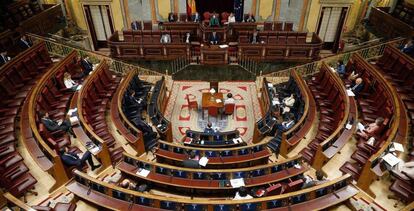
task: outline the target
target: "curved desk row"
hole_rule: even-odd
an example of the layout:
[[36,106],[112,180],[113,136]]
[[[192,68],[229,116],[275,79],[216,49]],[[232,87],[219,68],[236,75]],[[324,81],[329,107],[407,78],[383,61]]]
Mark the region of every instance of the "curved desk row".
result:
[[184,138],[183,139],[183,143],[188,146],[197,147],[223,148],[234,147],[240,146],[241,145],[245,145],[246,143],[240,138],[238,130],[223,132],[211,132],[213,133],[203,132],[199,131],[187,130]]
[[311,188],[303,189],[295,192],[279,195],[245,200],[205,199],[192,199],[174,198],[133,191],[122,188],[115,185],[106,183],[91,177],[82,172],[75,170],[75,180],[66,185],[66,189],[73,193],[78,197],[90,202],[97,206],[112,210],[160,210],[158,209],[172,210],[203,211],[208,210],[221,211],[240,210],[244,211],[273,210],[319,210],[328,208],[342,203],[354,196],[360,191],[351,184],[351,179],[350,175],[345,175],[336,179]]

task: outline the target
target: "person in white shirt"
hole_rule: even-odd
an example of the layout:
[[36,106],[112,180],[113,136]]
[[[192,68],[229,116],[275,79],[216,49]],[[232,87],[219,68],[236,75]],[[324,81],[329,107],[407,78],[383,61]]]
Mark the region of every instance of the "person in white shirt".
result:
[[283,104],[288,107],[292,107],[294,105],[295,101],[295,99],[294,94],[291,94],[290,96],[283,99]]
[[228,15],[228,19],[226,23],[227,24],[231,23],[235,23],[236,21],[235,17],[233,13],[230,13],[229,17]]
[[224,102],[225,106],[227,104],[235,104],[235,102],[234,98],[233,98],[231,93],[228,93],[227,96],[227,98]]
[[66,88],[71,89],[75,92],[79,84],[72,80],[71,75],[67,72],[64,73],[64,79],[63,77],[64,84]]
[[160,43],[166,44],[167,43],[171,43],[171,38],[169,34],[164,34],[161,36]]
[[243,185],[236,193],[233,199],[236,200],[252,199],[253,198],[252,196],[248,194],[248,191]]
[[0,66],[1,66],[11,60],[11,58],[7,56],[7,51],[2,51],[0,54]]
[[185,43],[188,43],[186,44],[190,43],[190,35],[191,37],[190,33],[187,32],[186,34]]

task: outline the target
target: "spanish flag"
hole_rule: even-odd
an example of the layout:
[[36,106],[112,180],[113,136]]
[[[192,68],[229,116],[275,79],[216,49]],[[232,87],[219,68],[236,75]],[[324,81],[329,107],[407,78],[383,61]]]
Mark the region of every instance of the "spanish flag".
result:
[[190,18],[193,12],[194,14],[196,11],[196,3],[195,1],[197,0],[187,0],[187,14]]

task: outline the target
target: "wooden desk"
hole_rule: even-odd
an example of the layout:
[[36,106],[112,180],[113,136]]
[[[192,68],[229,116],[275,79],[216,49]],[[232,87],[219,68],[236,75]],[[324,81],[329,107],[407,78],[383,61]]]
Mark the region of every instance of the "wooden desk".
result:
[[203,45],[200,50],[201,56],[201,63],[203,64],[220,65],[227,64],[228,62],[228,48],[220,48],[219,45]]
[[[218,114],[218,109],[223,108],[224,106],[224,104],[223,93],[214,93],[213,95],[210,93],[203,93],[202,96],[202,119],[204,119],[204,110],[207,109],[209,110],[209,114],[217,111]],[[222,101],[218,103],[217,104],[216,99],[220,99]],[[213,101],[211,101],[211,96],[215,97]],[[210,112],[211,111],[213,112]]]

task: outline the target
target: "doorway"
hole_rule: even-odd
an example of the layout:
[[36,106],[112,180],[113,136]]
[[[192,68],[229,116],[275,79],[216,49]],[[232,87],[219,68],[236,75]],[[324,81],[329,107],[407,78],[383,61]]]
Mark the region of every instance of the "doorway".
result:
[[332,50],[332,52],[336,53],[338,49],[342,30],[344,25],[348,9],[348,7],[323,7],[321,13],[317,33],[324,43],[323,49],[328,50]]
[[114,29],[109,5],[84,5],[84,9],[89,30],[93,43],[95,51],[101,48],[107,48],[107,39],[114,33]]
[[220,1],[214,0],[196,0],[196,4],[197,12],[201,15],[203,15],[204,12],[211,12],[209,13],[215,12],[219,14],[223,13],[221,12],[226,12],[231,13],[229,12],[234,12],[234,1],[236,0],[218,0]]

